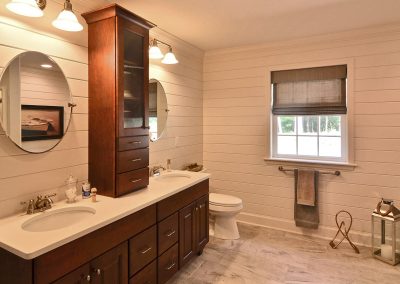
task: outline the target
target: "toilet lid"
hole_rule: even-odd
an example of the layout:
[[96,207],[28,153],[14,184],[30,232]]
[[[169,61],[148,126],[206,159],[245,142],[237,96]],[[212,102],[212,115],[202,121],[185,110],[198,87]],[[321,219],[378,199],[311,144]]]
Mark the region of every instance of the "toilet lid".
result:
[[214,205],[223,206],[235,206],[240,205],[242,204],[242,200],[239,198],[234,196],[221,194],[214,193],[210,193],[209,196],[209,203]]

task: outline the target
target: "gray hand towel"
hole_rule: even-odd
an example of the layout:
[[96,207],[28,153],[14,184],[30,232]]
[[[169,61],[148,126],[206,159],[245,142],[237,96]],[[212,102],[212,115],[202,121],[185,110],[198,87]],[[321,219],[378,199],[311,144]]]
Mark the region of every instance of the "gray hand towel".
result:
[[318,194],[318,181],[319,171],[300,171],[296,169],[294,172],[295,178],[295,190],[294,213],[294,217],[296,224],[296,226],[314,229],[318,229],[319,219]]

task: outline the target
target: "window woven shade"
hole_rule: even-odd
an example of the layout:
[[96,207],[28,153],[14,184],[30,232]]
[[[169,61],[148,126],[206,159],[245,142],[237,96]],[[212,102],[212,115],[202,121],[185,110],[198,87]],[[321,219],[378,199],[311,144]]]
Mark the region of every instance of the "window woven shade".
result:
[[344,114],[347,112],[346,103],[346,85],[347,69],[346,65],[333,66],[312,68],[280,71],[276,71],[272,72],[273,93],[273,114],[286,115],[305,115],[328,114]]

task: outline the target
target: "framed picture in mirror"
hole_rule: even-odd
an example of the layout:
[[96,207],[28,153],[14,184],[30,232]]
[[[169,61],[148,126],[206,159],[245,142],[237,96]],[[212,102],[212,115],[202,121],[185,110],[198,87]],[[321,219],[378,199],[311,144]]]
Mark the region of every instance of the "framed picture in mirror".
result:
[[53,106],[31,105],[21,105],[21,137],[22,141],[48,140],[53,139],[61,139],[64,134],[64,106]]

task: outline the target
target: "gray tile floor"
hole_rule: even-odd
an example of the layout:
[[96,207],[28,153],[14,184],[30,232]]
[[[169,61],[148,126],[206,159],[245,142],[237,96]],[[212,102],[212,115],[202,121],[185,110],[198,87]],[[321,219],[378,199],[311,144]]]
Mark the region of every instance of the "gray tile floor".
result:
[[360,247],[361,254],[357,255],[348,244],[343,244],[336,250],[330,248],[328,241],[255,226],[240,224],[239,228],[242,239],[234,241],[225,241],[212,238],[201,256],[195,259],[178,273],[168,284],[189,284],[212,283],[225,284],[248,283],[316,283],[320,284],[337,283],[353,283],[396,284],[400,283],[400,264],[394,267],[372,258],[368,248]]

